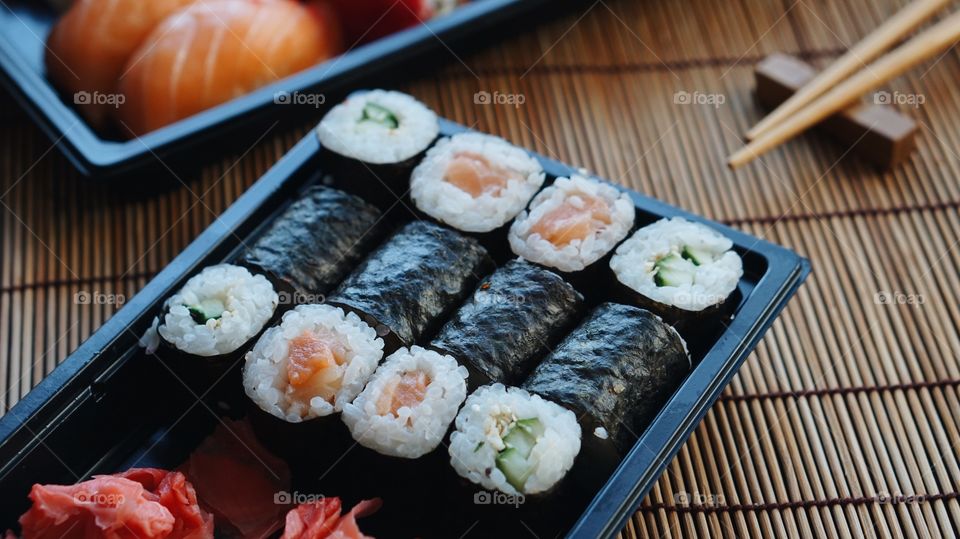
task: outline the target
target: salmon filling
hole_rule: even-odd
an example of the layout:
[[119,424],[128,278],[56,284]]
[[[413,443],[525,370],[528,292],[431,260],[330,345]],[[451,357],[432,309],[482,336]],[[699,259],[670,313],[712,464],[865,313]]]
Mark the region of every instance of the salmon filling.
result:
[[562,247],[576,240],[582,241],[589,236],[598,232],[613,222],[609,205],[602,199],[582,193],[577,193],[563,200],[561,205],[545,213],[530,229],[531,233],[535,233],[547,241],[558,247]]
[[397,417],[399,409],[403,407],[413,408],[422,402],[431,381],[430,376],[421,371],[405,372],[387,384],[377,402],[377,413],[381,415],[391,414]]
[[308,401],[314,397],[320,397],[332,404],[337,392],[341,387],[344,370],[346,351],[341,344],[332,339],[324,337],[310,331],[304,331],[290,341],[288,349],[287,377],[288,383],[288,392],[297,398]]
[[476,198],[486,194],[498,197],[506,187],[510,180],[522,180],[520,174],[513,170],[494,165],[482,155],[473,152],[466,151],[456,153],[448,166],[444,175],[444,180]]

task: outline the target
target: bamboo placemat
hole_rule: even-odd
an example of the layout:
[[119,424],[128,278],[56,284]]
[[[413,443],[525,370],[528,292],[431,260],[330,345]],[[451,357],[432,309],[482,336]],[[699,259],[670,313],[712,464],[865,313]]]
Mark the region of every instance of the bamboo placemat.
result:
[[[811,259],[815,271],[624,529],[623,537],[727,536],[954,536],[959,532],[960,426],[959,248],[960,160],[960,54],[955,50],[898,81],[887,90],[925,97],[924,105],[907,110],[921,125],[920,148],[912,162],[891,174],[879,174],[819,137],[805,136],[735,175],[725,169],[722,158],[739,145],[738,135],[761,115],[751,96],[753,63],[772,51],[791,52],[822,66],[895,11],[903,1],[743,0],[719,4],[708,0],[628,2],[599,1],[479,53],[446,62],[428,77],[399,84],[447,117],[587,169],[648,194],[792,248]],[[257,146],[209,165],[179,189],[148,200],[133,200],[81,180],[20,111],[4,106],[0,131],[2,274],[0,278],[0,412],[13,405],[196,236],[309,128],[268,134]],[[476,92],[523,97],[518,106],[475,104]],[[678,92],[712,96],[716,106],[676,103]]]

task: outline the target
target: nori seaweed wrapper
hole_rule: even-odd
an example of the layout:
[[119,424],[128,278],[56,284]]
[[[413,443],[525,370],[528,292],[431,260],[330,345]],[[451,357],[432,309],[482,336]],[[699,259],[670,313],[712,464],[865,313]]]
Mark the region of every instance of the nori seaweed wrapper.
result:
[[[583,429],[583,453],[591,454],[590,461],[601,467],[614,464],[626,453],[690,370],[690,362],[684,342],[675,330],[648,311],[635,307],[611,303],[605,303],[596,308],[534,371],[523,385],[525,389],[564,406],[577,413]],[[605,439],[594,435],[598,427],[604,428],[609,436]]]
[[605,264],[605,274],[602,278],[602,282],[609,283],[605,295],[608,300],[630,304],[653,312],[685,334],[689,332],[696,335],[700,334],[705,326],[715,327],[724,321],[728,321],[742,298],[739,288],[733,290],[729,296],[723,301],[699,311],[691,311],[659,302],[637,291],[621,282],[609,265],[609,258]]
[[353,194],[362,198],[387,213],[399,204],[409,207],[413,205],[409,195],[409,179],[414,168],[421,161],[430,145],[414,156],[399,162],[381,164],[369,163],[337,153],[322,147],[321,153],[326,172],[333,176],[336,185]]
[[376,244],[382,236],[381,213],[377,208],[357,197],[329,187],[317,186],[310,189],[299,199],[291,204],[241,257],[240,263],[267,276],[279,291],[323,295],[333,289],[346,275]]
[[495,382],[511,385],[519,384],[532,369],[537,361],[553,348],[575,323],[583,305],[583,296],[555,273],[520,259],[514,259],[483,280],[472,296],[442,328],[430,347],[454,357],[470,371],[469,386],[473,388]]
[[449,229],[424,221],[415,221],[405,226],[374,252],[331,295],[327,302],[356,312],[374,327],[386,343],[385,355],[401,346],[408,346],[433,333],[444,319],[474,290],[479,280],[493,269],[494,264],[486,251],[476,240]]

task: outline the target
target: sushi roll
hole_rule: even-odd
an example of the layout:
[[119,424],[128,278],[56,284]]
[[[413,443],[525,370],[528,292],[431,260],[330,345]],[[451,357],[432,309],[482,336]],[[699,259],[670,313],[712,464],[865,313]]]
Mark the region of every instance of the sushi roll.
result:
[[317,298],[314,302],[322,302],[322,296],[332,290],[375,244],[383,235],[380,210],[359,198],[329,187],[318,186],[311,188],[277,217],[251,247],[241,256],[240,263],[269,277],[277,289],[286,294],[301,294]]
[[581,430],[572,411],[519,388],[508,388],[500,384],[482,387],[468,397],[463,408],[456,418],[454,431],[451,435],[449,449],[451,465],[459,475],[488,489],[495,489],[510,495],[528,495],[545,493],[555,487],[571,468],[580,449]]
[[421,221],[415,221],[404,226],[366,259],[329,297],[328,302],[359,314],[386,342],[386,350],[388,354],[403,346],[410,346],[433,333],[444,319],[471,293],[482,276],[493,270],[493,262],[484,248],[474,239],[432,223]]
[[228,264],[209,266],[187,281],[185,285],[165,302],[165,313],[158,319],[156,329],[160,342],[191,356],[214,357],[229,355],[240,349],[258,334],[272,317],[280,299],[269,281],[263,275],[254,275],[245,268]]
[[340,411],[358,395],[376,368],[383,354],[383,341],[376,334],[375,330],[366,324],[356,315],[328,305],[302,305],[284,314],[280,324],[267,330],[246,355],[243,370],[243,386],[247,397],[263,411],[281,420],[291,423],[298,423],[330,415]]
[[430,347],[457,358],[470,372],[470,388],[497,382],[509,385],[521,383],[536,364],[566,333],[576,322],[580,316],[584,301],[580,293],[555,273],[520,259],[513,259],[483,280],[474,293],[442,328]]
[[640,229],[617,249],[609,264],[619,284],[625,287],[628,298],[674,322],[700,315],[712,314],[718,311],[736,289],[743,272],[742,259],[732,248],[732,241],[712,228],[677,217],[658,221]]
[[454,358],[414,346],[400,349],[389,356],[373,375],[366,387],[353,402],[344,406],[342,416],[354,439],[362,445],[385,455],[410,459],[416,459],[432,451],[440,444],[466,395],[466,369],[458,365]]
[[500,231],[487,244],[505,243],[506,225],[523,210],[544,182],[545,174],[539,162],[523,150],[497,137],[476,133],[462,133],[441,140],[429,150],[421,163],[413,171],[410,182],[411,198],[419,210],[440,222],[467,233],[485,234]]
[[636,440],[690,370],[691,365],[685,343],[675,330],[649,311],[626,305],[607,303],[599,306],[539,364],[521,387],[572,410],[580,418],[584,433],[584,452],[591,467],[604,472],[595,474],[603,477],[634,444]]
[[171,388],[170,400],[182,400],[192,402],[198,397],[214,399],[222,397],[221,390],[227,391],[236,384],[240,359],[243,353],[274,317],[279,301],[279,296],[269,281],[263,275],[255,275],[245,268],[228,264],[209,266],[189,279],[184,286],[164,302],[162,313],[157,317],[140,342],[157,369],[156,376],[162,377]]
[[587,275],[583,271],[611,252],[616,245],[627,236],[634,223],[635,209],[629,195],[608,184],[578,176],[559,178],[535,197],[527,210],[519,215],[510,228],[508,239],[513,253],[527,260],[569,274]]
[[400,92],[381,90],[372,90],[367,92],[353,94],[326,114],[317,127],[317,135],[335,177],[340,179],[344,188],[357,190],[356,194],[384,209],[391,207],[406,196],[410,173],[421,156],[439,135],[439,121],[435,113],[413,97]]

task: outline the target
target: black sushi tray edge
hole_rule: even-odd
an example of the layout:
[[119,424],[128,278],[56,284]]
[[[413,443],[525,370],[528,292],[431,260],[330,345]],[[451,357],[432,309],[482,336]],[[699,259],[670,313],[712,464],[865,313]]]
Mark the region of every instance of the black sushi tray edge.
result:
[[[97,393],[109,388],[110,374],[131,357],[139,336],[145,331],[163,300],[200,268],[223,260],[235,248],[223,244],[276,197],[292,194],[301,186],[288,186],[287,181],[298,169],[318,162],[320,146],[313,131],[299,142],[153,279],[0,419],[0,488],[9,472],[20,465],[22,458],[44,444],[46,436],[60,426],[85,399],[97,398]],[[730,237],[736,246],[763,257],[768,268],[717,342],[680,386],[567,534],[571,538],[615,537],[669,463],[810,272],[810,261],[787,249],[626,189],[640,210],[666,217],[679,216],[711,225]],[[530,152],[541,161],[548,175],[565,176],[579,172],[575,168]],[[467,130],[464,126],[441,120],[441,136]]]
[[[353,49],[339,56],[240,97],[140,137],[125,141],[106,139],[92,129],[43,74],[42,58],[29,57],[12,39],[42,39],[35,14],[45,9],[42,2],[3,4],[4,15],[22,26],[16,33],[0,32],[0,83],[83,177],[114,183],[132,179],[127,174],[148,169],[157,176],[168,176],[170,169],[181,170],[180,166],[195,166],[199,155],[220,155],[223,151],[242,147],[243,134],[270,126],[280,119],[286,122],[302,121],[306,114],[318,114],[323,109],[276,104],[273,97],[279,92],[321,93],[332,98],[361,84],[376,84],[376,77],[402,68],[426,64],[421,60],[456,54],[453,48],[459,47],[472,37],[486,35],[477,44],[500,36],[504,28],[527,21],[536,11],[544,19],[561,13],[558,3],[545,0],[480,0],[463,5],[446,15]],[[563,6],[574,6],[580,0],[564,0]]]

